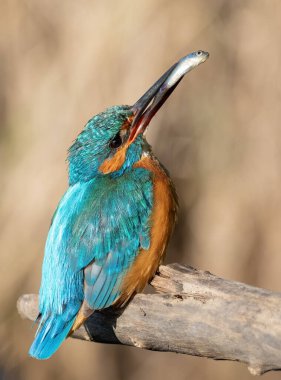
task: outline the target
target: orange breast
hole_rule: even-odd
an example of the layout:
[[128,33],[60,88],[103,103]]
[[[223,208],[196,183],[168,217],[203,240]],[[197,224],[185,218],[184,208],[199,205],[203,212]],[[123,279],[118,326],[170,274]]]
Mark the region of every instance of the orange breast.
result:
[[153,174],[153,181],[154,203],[151,218],[151,237],[150,248],[147,250],[142,249],[136,258],[131,268],[126,275],[123,281],[121,289],[121,295],[114,305],[120,306],[126,303],[134,294],[142,291],[145,286],[155,274],[160,264],[164,257],[167,245],[175,223],[177,208],[177,196],[173,185],[170,179],[158,162],[147,156],[145,156],[133,166],[136,167],[142,167],[150,170]]

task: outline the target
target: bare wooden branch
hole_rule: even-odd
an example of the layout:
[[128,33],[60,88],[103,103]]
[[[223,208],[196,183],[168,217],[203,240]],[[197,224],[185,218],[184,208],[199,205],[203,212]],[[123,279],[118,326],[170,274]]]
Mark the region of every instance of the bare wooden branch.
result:
[[[251,373],[255,375],[259,375],[271,370],[281,370],[281,293],[274,292],[219,278],[207,272],[199,271],[187,266],[174,264],[167,266],[161,266],[159,272],[153,280],[151,284],[159,294],[138,294],[124,310],[118,311],[95,312],[85,325],[73,334],[74,338],[106,343],[118,343],[158,351],[168,351],[216,359],[233,360],[246,363]],[[18,312],[24,317],[34,320],[37,315],[38,300],[37,295],[22,295],[18,301]]]

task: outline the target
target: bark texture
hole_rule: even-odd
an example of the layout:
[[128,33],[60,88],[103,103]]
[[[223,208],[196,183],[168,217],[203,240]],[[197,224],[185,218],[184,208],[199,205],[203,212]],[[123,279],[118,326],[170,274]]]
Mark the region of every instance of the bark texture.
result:
[[[138,294],[124,310],[108,310],[101,312],[95,312],[83,326],[73,334],[73,338],[105,343],[123,344],[156,351],[167,351],[216,359],[233,360],[246,363],[250,372],[255,375],[259,375],[271,370],[281,370],[281,294],[241,283],[218,278],[210,273],[197,270],[190,267],[176,264],[161,267],[151,284],[158,293],[154,294]],[[17,304],[20,315],[34,321],[38,313],[38,295],[28,294],[20,297]]]

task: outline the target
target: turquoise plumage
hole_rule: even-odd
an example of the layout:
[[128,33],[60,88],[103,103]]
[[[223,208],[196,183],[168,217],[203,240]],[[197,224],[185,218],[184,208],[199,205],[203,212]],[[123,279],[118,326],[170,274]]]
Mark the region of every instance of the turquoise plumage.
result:
[[[66,337],[82,323],[95,310],[103,309],[115,304],[126,293],[122,303],[127,302],[134,292],[139,291],[154,273],[164,252],[173,226],[176,206],[171,182],[166,173],[154,156],[143,134],[150,120],[179,82],[185,72],[177,80],[173,79],[177,69],[182,69],[182,61],[168,70],[134,106],[118,106],[112,107],[92,118],[85,127],[69,150],[69,187],[61,200],[53,217],[46,243],[40,291],[40,324],[34,341],[29,351],[30,355],[38,359],[47,359],[55,352]],[[202,61],[202,54],[197,52],[188,56],[188,63],[194,67]],[[167,193],[166,198],[157,191],[159,186]],[[132,291],[126,292],[124,287],[128,282]],[[161,196],[163,204],[158,205]],[[161,234],[161,227],[167,232]]]

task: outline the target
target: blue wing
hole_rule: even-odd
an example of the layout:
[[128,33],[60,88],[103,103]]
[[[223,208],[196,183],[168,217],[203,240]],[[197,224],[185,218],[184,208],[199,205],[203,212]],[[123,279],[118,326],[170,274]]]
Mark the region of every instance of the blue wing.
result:
[[151,213],[153,198],[153,188],[150,172],[142,168],[138,168],[127,174],[113,180],[109,177],[105,177],[96,182],[84,201],[84,206],[72,226],[71,251],[70,255],[72,268],[84,268],[84,298],[92,309],[100,309],[110,306],[119,295],[120,285],[124,276],[141,248],[148,249],[150,242],[150,229],[149,220]]
[[62,199],[53,218],[46,244],[40,293],[40,302],[41,324],[34,342],[29,354],[42,360],[52,355],[67,336],[84,299],[92,309],[100,309],[110,306],[119,296],[121,282],[141,248],[148,249],[150,244],[150,227],[149,223],[153,200],[153,185],[150,172],[142,168],[136,168],[126,174],[113,179],[109,176],[105,176],[83,183],[78,183],[70,187]]

